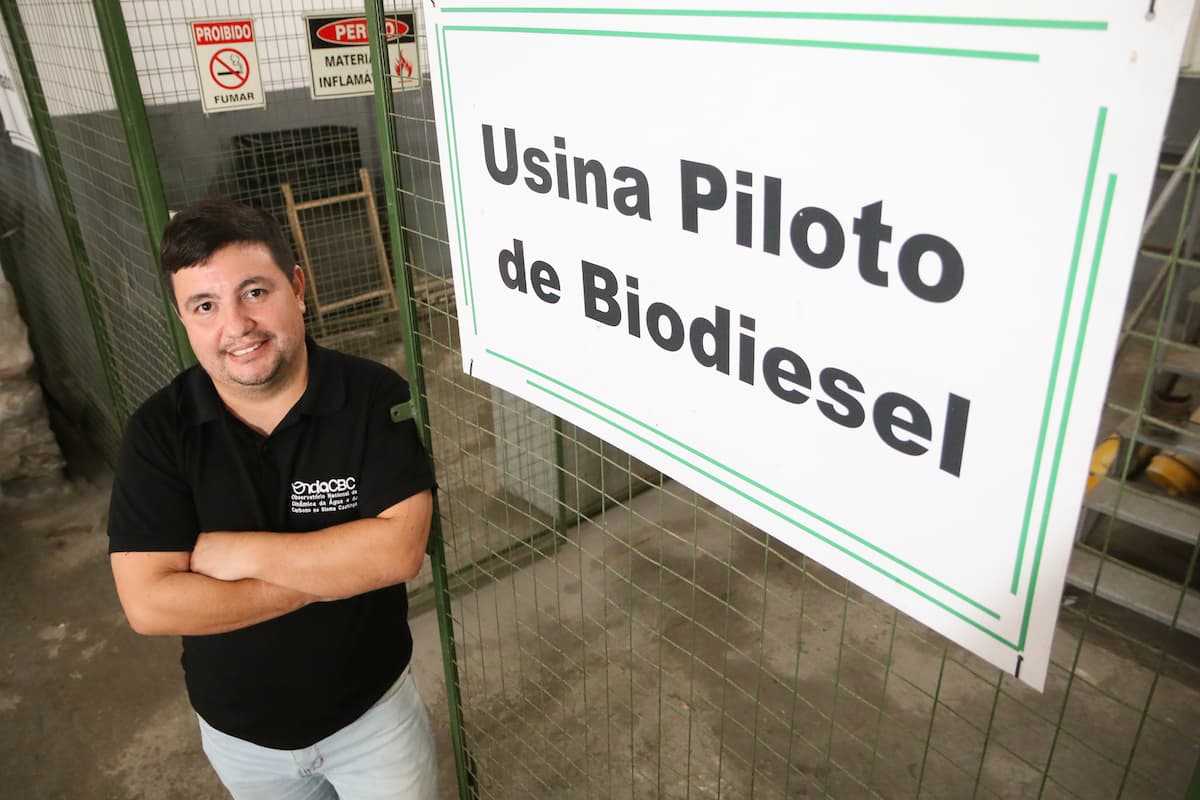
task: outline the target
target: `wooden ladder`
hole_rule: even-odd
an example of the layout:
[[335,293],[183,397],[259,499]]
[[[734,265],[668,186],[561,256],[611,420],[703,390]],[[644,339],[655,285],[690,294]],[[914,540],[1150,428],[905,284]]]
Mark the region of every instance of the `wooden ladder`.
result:
[[[375,199],[368,171],[364,168],[359,168],[361,187],[359,191],[296,203],[290,183],[279,184],[286,206],[286,211],[302,264],[307,276],[307,292],[318,334],[325,336],[325,315],[347,307],[377,299],[383,299],[385,303],[384,311],[396,311],[397,306]],[[322,303],[315,272],[300,217],[300,212],[342,204],[360,202],[364,203],[379,268],[379,285],[354,295],[329,303]]]

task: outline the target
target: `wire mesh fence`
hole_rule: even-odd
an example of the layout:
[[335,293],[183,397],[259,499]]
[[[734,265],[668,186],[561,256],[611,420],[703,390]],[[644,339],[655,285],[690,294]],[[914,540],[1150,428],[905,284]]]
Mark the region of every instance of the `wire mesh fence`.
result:
[[[1200,753],[1198,642],[1179,628],[1181,604],[1193,602],[1196,524],[1172,558],[1176,571],[1159,583],[1175,603],[1164,620],[1129,611],[1073,567],[1079,586],[1066,593],[1046,691],[1037,693],[688,490],[534,407],[467,377],[457,348],[455,311],[431,308],[419,331],[441,500],[467,743],[480,797],[1169,797],[1186,793]],[[398,96],[394,156],[415,173],[435,158],[429,96]],[[402,187],[407,239],[448,249],[440,212],[431,223],[412,214],[423,206],[445,207],[435,172],[432,183]],[[1114,379],[1114,398],[1133,386],[1132,410],[1147,406],[1140,379],[1150,361],[1124,360]],[[1122,565],[1097,533],[1120,521],[1104,515],[1080,546],[1114,572]],[[416,282],[444,275],[440,258],[430,268],[427,255],[412,258]],[[1172,274],[1189,266],[1179,241],[1159,258]],[[1170,216],[1186,220],[1195,204],[1177,200]],[[1115,472],[1106,481],[1122,489],[1129,481]]]
[[[97,343],[105,334],[89,323],[89,306],[78,272],[89,268],[86,262],[80,264],[69,240],[79,224],[72,202],[60,203],[56,193],[71,197],[66,174],[46,168],[46,144],[37,153],[16,146],[5,138],[0,155],[2,227],[6,236],[7,274],[16,287],[38,358],[38,375],[54,399],[102,451],[114,456],[120,433],[120,414],[107,380]],[[6,25],[0,36],[6,59],[27,108],[46,108],[49,98],[61,87],[53,83],[22,81],[21,61],[28,57],[33,36],[16,18],[16,7],[10,2],[3,7]],[[52,148],[50,158],[58,158],[58,152]]]
[[[462,364],[431,91],[427,75],[392,92],[388,123],[378,126],[371,95],[313,100],[305,40],[310,16],[366,13],[330,2],[199,2],[121,2],[167,204],[172,209],[215,193],[265,207],[284,224],[310,279],[309,330],[331,346],[383,360],[424,386],[428,433],[438,477],[450,628],[447,674],[459,689],[469,780],[457,788],[463,797],[1000,797],[1181,797],[1195,782],[1200,736],[1200,630],[1194,630],[1199,489],[1180,483],[1173,497],[1143,471],[1156,454],[1188,466],[1195,430],[1187,399],[1200,375],[1177,365],[1200,353],[1191,311],[1196,271],[1196,153],[1171,145],[1159,187],[1180,176],[1144,248],[1130,307],[1143,302],[1117,363],[1100,440],[1119,434],[1088,498],[1044,694],[1035,692],[784,545],[599,439],[472,377]],[[19,7],[42,84],[114,354],[110,365],[132,405],[166,381],[176,369],[153,259],[90,5],[57,1],[3,4],[6,16]],[[50,391],[108,408],[106,435],[113,439],[121,411],[103,396],[102,371],[57,208],[46,199],[24,207],[18,270]],[[205,116],[188,22],[213,17],[254,19],[267,107]],[[7,220],[26,191],[50,197],[38,165],[5,161],[3,199]],[[428,51],[419,9],[388,8],[417,15],[418,73]],[[392,273],[402,259],[412,296],[395,296]],[[1153,604],[1128,588],[1130,574],[1154,590]],[[409,342],[402,303],[416,310]]]
[[170,342],[162,333],[169,330],[157,289],[157,272],[141,212],[121,120],[106,67],[103,47],[92,6],[86,3],[20,3],[6,5],[6,13],[19,17],[30,48],[50,120],[45,133],[52,138],[61,167],[62,184],[54,188],[68,198],[71,217],[63,221],[69,235],[78,231],[75,254],[85,297],[95,297],[87,306],[110,391],[106,408],[120,425],[133,407],[173,375],[177,364]]
[[[379,153],[370,94],[316,99],[310,95],[310,70],[306,45],[309,17],[361,17],[361,12],[335,2],[198,2],[176,4],[125,2],[121,5],[130,35],[169,208],[176,209],[210,195],[227,196],[269,211],[285,229],[308,279],[309,330],[319,339],[347,351],[371,356],[405,372],[389,264],[391,242],[382,224]],[[253,22],[257,62],[265,88],[264,108],[206,115],[197,100],[202,90],[188,22],[215,18],[239,18]]]

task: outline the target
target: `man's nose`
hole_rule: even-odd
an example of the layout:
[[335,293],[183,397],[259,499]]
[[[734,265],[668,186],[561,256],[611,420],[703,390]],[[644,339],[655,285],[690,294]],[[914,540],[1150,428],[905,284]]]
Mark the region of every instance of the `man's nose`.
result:
[[251,330],[256,326],[256,322],[245,306],[241,303],[234,303],[226,304],[224,326],[227,331],[239,335]]

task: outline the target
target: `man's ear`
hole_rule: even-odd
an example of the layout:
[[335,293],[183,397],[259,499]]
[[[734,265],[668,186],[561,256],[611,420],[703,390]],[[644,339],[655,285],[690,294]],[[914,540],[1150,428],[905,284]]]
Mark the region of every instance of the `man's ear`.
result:
[[294,292],[298,300],[304,302],[305,277],[304,270],[300,265],[296,264],[293,268],[293,273],[291,283]]

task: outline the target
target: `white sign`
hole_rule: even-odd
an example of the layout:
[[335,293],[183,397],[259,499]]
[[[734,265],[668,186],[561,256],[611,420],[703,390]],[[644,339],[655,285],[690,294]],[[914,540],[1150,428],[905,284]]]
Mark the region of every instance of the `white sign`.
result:
[[205,114],[251,108],[262,108],[266,105],[252,19],[208,19],[188,22],[199,77],[201,102]]
[[1192,76],[1200,75],[1200,5],[1194,12],[1182,59],[1181,70],[1184,74]]
[[[373,94],[373,82],[367,18],[360,16],[332,15],[305,15],[311,75],[311,94],[314,99]],[[387,15],[385,22],[393,90],[418,89],[421,81],[413,13]]]
[[948,3],[916,1],[893,13],[864,0],[817,8],[801,3],[740,4],[697,0],[684,9],[583,13],[570,1],[542,9],[481,0],[468,8],[425,7],[433,41],[431,60],[465,369],[615,443],[1035,687],[1042,687],[1091,451],[1191,4],[1159,2],[1156,17],[1128,0]]
[[24,94],[20,85],[20,76],[16,69],[9,62],[6,48],[0,45],[0,116],[13,144],[35,153],[39,153],[30,120],[30,115]]

